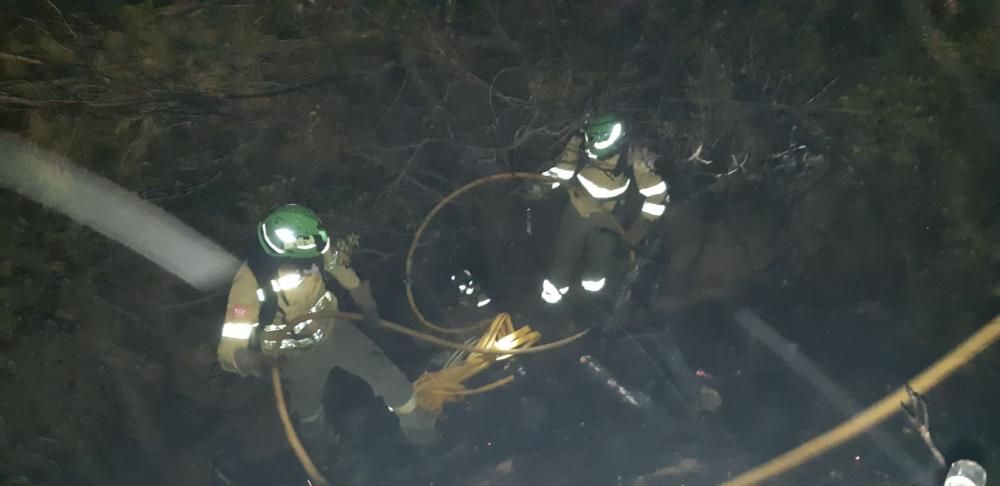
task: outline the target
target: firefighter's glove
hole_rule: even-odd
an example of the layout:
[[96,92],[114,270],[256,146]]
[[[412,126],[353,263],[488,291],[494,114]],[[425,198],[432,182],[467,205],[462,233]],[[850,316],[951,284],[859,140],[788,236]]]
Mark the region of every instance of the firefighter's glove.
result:
[[364,317],[364,324],[375,324],[379,322],[380,318],[375,300],[372,294],[369,281],[362,281],[359,286],[349,291],[351,298],[360,309]]
[[244,376],[252,376],[259,377],[266,376],[272,367],[278,364],[276,359],[270,356],[265,355],[258,351],[247,349],[238,349],[233,354],[233,361],[238,372]]

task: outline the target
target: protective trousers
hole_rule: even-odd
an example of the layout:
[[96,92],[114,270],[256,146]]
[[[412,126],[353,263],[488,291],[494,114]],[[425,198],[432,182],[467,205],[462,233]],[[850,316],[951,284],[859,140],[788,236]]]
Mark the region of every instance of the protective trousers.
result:
[[601,291],[606,283],[615,250],[621,238],[616,232],[614,216],[606,213],[594,213],[587,217],[582,217],[573,204],[567,204],[559,226],[553,264],[549,273],[549,279],[558,289],[567,288],[571,285],[577,269],[582,260],[583,265],[579,276],[580,284],[586,291],[595,292]]
[[409,402],[413,395],[413,386],[405,375],[383,352],[378,346],[352,323],[334,320],[329,336],[306,352],[289,358],[282,368],[284,377],[288,380],[290,410],[304,422],[321,420],[323,391],[329,374],[334,367],[338,367],[366,381],[372,388],[375,395],[381,397],[388,407],[396,411]]

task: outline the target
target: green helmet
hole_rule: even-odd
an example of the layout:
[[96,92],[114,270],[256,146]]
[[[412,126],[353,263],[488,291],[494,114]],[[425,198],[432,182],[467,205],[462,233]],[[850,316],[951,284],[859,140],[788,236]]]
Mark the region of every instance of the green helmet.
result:
[[624,121],[613,114],[602,114],[585,121],[583,129],[587,154],[590,158],[603,160],[618,154],[619,150],[626,141],[627,133]]
[[272,256],[294,258],[312,258],[320,255],[330,242],[319,218],[312,210],[296,204],[287,204],[276,209],[258,224],[258,236],[260,243],[267,254]]

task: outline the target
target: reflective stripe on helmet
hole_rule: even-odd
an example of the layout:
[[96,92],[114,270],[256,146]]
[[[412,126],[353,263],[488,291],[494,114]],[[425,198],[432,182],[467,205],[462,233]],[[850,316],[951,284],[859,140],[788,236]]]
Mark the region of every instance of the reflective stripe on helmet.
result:
[[315,237],[311,235],[300,236],[295,234],[291,229],[283,227],[272,230],[274,234],[280,241],[280,245],[271,240],[266,223],[262,223],[262,233],[266,244],[277,253],[282,254],[289,249],[309,250],[317,247],[315,243]]
[[265,243],[274,251],[279,254],[283,254],[285,252],[283,246],[281,247],[272,242],[269,236],[269,231],[267,227],[266,223],[261,223],[261,234]]
[[622,133],[622,125],[620,122],[614,124],[611,132],[607,139],[603,141],[597,141],[593,142],[593,147],[598,150],[602,150],[606,149],[610,147],[621,137]]

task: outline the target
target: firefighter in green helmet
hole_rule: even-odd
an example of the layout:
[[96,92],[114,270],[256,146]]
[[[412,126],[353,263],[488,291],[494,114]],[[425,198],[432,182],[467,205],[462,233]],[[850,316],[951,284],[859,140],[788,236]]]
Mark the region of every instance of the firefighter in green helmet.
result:
[[[544,171],[543,175],[578,185],[582,191],[570,191],[570,200],[561,218],[553,260],[541,285],[541,299],[548,304],[557,304],[576,284],[589,295],[603,292],[607,283],[615,250],[622,241],[633,246],[645,239],[650,224],[664,214],[669,200],[667,182],[654,171],[656,156],[645,148],[628,144],[628,126],[623,119],[613,114],[603,114],[586,120],[581,134],[572,137],[553,165]],[[642,198],[637,215],[627,213],[626,199],[633,189]],[[623,235],[616,232],[626,222]],[[561,182],[552,182],[551,187],[558,187]]]
[[417,404],[411,383],[383,351],[350,321],[310,320],[291,326],[286,323],[299,316],[322,310],[338,310],[337,293],[348,294],[370,321],[379,319],[368,281],[362,282],[351,267],[348,256],[334,245],[314,212],[300,205],[288,204],[278,208],[257,225],[258,250],[242,264],[232,283],[216,356],[224,370],[242,375],[260,375],[270,364],[280,357],[282,375],[288,382],[290,411],[297,416],[301,435],[312,447],[324,447],[334,438],[326,420],[322,401],[323,389],[332,368],[338,367],[365,380],[399,418],[405,437],[413,443],[424,444],[433,439],[436,414],[422,410]]

